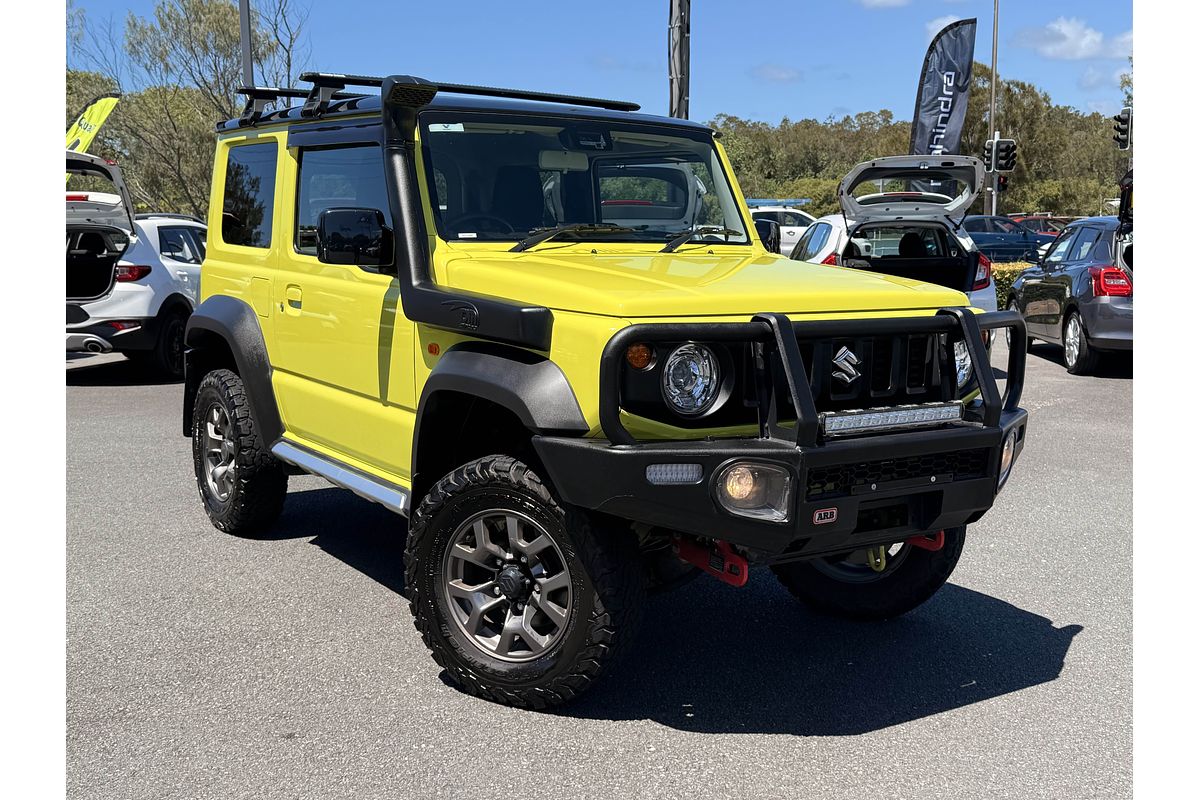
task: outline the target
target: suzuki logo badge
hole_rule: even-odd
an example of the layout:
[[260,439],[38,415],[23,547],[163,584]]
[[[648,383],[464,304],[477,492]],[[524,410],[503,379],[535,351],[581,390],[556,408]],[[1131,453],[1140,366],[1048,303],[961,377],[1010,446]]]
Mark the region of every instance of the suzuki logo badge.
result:
[[861,376],[856,367],[861,361],[848,347],[842,346],[833,359],[833,375],[845,384],[848,385]]

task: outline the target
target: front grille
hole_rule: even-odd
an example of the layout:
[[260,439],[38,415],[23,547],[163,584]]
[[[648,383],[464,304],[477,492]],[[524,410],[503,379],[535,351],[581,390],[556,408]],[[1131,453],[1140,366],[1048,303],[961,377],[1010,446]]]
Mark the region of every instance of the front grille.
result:
[[858,487],[869,487],[872,483],[879,487],[892,482],[934,476],[949,475],[953,481],[981,478],[987,474],[988,448],[976,449],[864,462],[857,464],[835,465],[810,469],[807,474],[806,497],[808,501],[848,496]]
[[[817,411],[834,411],[947,401],[954,399],[954,385],[950,350],[942,336],[935,334],[918,334],[808,340],[801,339],[799,344]],[[853,355],[852,369],[858,375],[847,382],[844,378],[846,371],[834,362],[844,349]]]

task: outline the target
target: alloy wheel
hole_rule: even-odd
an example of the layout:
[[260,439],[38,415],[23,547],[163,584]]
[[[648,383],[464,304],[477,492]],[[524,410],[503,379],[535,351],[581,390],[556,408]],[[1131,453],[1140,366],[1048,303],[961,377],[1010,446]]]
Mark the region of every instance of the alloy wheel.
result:
[[564,636],[574,600],[570,573],[561,549],[541,524],[518,512],[494,508],[475,515],[461,524],[452,535],[443,561],[442,578],[444,600],[455,625],[475,647],[494,658],[511,662],[528,662],[542,656]]
[[216,499],[222,502],[227,501],[232,493],[236,471],[237,447],[235,433],[232,429],[227,412],[221,404],[213,404],[205,418],[203,439],[205,480],[209,491]]
[[1078,360],[1082,335],[1082,330],[1078,316],[1072,315],[1068,320],[1064,337],[1064,353],[1067,366],[1073,366]]

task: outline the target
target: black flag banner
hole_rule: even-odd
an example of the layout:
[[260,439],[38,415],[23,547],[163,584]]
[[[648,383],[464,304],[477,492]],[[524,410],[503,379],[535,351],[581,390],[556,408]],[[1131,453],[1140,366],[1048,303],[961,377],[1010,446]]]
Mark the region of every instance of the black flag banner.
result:
[[958,152],[965,119],[970,88],[977,20],[973,18],[952,22],[933,38],[925,58],[919,85],[913,119],[910,152],[914,154],[954,154]]

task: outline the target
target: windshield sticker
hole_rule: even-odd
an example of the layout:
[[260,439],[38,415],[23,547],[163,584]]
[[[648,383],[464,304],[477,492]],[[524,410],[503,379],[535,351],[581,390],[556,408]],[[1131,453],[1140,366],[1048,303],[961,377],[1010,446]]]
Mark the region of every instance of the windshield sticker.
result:
[[431,123],[428,127],[429,132],[433,133],[440,132],[464,132],[464,125],[461,123]]
[[473,232],[459,232],[458,235],[459,238],[468,239],[472,239],[477,238],[477,233]]

